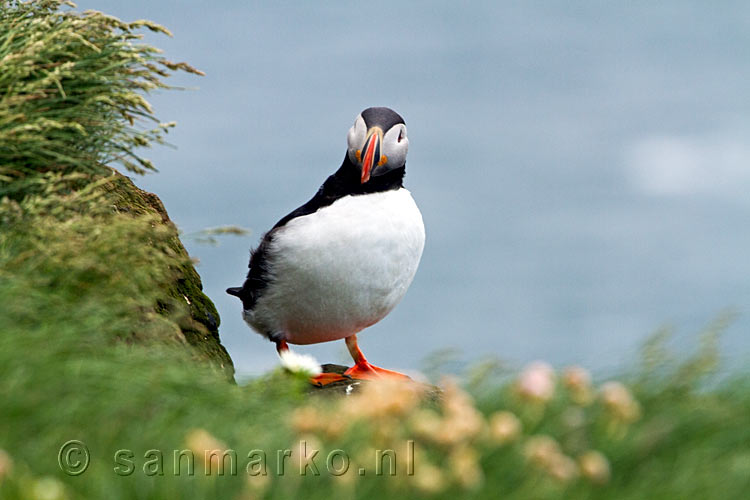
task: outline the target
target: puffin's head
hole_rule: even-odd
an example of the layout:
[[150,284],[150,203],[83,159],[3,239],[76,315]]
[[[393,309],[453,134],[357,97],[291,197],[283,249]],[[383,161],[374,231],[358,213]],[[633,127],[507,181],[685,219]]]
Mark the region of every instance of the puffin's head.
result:
[[370,178],[382,175],[390,171],[404,166],[409,144],[406,128],[403,118],[391,109],[384,107],[372,107],[364,110],[357,117],[348,134],[348,156],[350,161],[361,168],[361,183],[367,183]]

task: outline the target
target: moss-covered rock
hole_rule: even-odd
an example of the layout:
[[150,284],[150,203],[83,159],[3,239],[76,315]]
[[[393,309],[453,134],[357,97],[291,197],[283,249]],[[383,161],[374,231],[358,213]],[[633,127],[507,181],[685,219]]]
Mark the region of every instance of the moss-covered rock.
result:
[[113,170],[114,178],[104,186],[116,211],[123,215],[137,215],[156,214],[161,218],[161,222],[173,233],[169,240],[169,245],[175,256],[173,270],[176,277],[172,284],[166,291],[173,302],[160,302],[157,306],[157,311],[174,318],[176,312],[175,303],[184,303],[189,311],[189,315],[177,314],[177,321],[184,337],[198,359],[210,362],[224,373],[228,379],[233,380],[234,370],[232,360],[221,343],[218,331],[220,317],[213,303],[203,291],[201,279],[190,259],[187,252],[179,238],[178,230],[169,217],[163,204],[157,195],[138,188],[131,179]]
[[[218,336],[219,314],[203,291],[200,279],[159,197],[141,190],[109,166],[137,174],[156,169],[140,152],[143,148],[162,143],[173,122],[162,123],[144,98],[153,90],[170,88],[163,80],[175,71],[203,74],[188,64],[165,59],[157,48],[137,41],[143,29],[169,34],[167,29],[148,21],[125,22],[96,11],[76,12],[70,3],[59,0],[18,1],[0,0],[0,291],[6,294],[0,317],[0,332],[24,324],[28,331],[45,332],[67,325],[80,339],[81,347],[109,345],[112,338],[151,348],[150,342],[190,346],[195,359],[208,361],[232,380],[233,365]],[[84,328],[85,321],[100,322],[90,328]],[[90,349],[95,356],[101,349]]]

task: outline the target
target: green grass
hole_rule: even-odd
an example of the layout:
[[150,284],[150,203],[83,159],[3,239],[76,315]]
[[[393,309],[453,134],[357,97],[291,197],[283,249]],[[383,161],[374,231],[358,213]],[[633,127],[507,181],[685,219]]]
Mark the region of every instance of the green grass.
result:
[[[306,394],[305,381],[277,371],[238,387],[229,384],[215,372],[195,365],[181,351],[166,344],[111,343],[118,322],[127,323],[127,305],[113,305],[110,299],[85,298],[85,309],[52,291],[30,290],[22,278],[13,287],[2,287],[1,303],[19,303],[18,294],[34,295],[23,303],[34,312],[17,311],[11,328],[4,313],[0,352],[0,446],[13,460],[13,470],[2,479],[0,498],[29,499],[36,488],[57,484],[69,498],[268,498],[353,496],[359,498],[381,497],[383,491],[402,497],[474,498],[740,498],[750,485],[750,430],[746,424],[750,408],[750,377],[743,375],[720,379],[707,389],[707,370],[698,367],[708,350],[677,364],[661,364],[657,373],[624,375],[640,409],[640,417],[630,422],[605,403],[593,385],[588,399],[581,399],[559,379],[549,401],[536,400],[520,393],[514,379],[486,383],[474,392],[474,403],[449,383],[444,403],[418,399],[409,389],[388,386],[382,391],[340,400]],[[612,472],[601,484],[582,475],[579,469],[554,472],[555,462],[561,454],[573,461],[593,449],[605,455]],[[92,456],[88,469],[79,476],[64,475],[58,463],[59,448],[72,438],[86,443]],[[294,457],[286,462],[285,474],[278,475],[277,452],[288,448],[297,456],[301,439],[320,452],[315,461],[321,476],[301,476]],[[206,475],[201,458],[206,449],[236,450],[238,474]],[[493,429],[492,415],[499,411],[511,412],[521,423],[521,431],[503,441]],[[329,475],[324,458],[334,449],[344,450],[351,459],[351,471],[342,478]],[[375,452],[394,449],[398,466],[395,476],[374,476]],[[194,449],[196,475],[174,474],[174,449]],[[246,469],[252,449],[265,452],[268,476],[250,477]],[[543,449],[529,458],[530,448],[538,435],[550,436],[560,447],[552,456]],[[163,459],[155,476],[149,475],[147,450],[159,449]],[[414,441],[414,476],[407,475],[405,459],[408,440]],[[133,453],[120,467],[114,455],[123,448]],[[165,335],[171,330],[151,324],[151,328]],[[686,382],[680,375],[703,374]],[[355,474],[361,466],[367,470],[364,478]]]
[[[158,89],[169,88],[162,79],[174,70],[201,73],[185,63],[174,63],[161,56],[158,49],[138,42],[141,37],[137,30],[144,27],[153,31],[169,33],[165,28],[147,21],[127,23],[95,11],[78,14],[61,8],[61,0],[43,0],[26,2],[2,0],[0,6],[0,195],[21,196],[34,186],[35,179],[40,172],[106,174],[105,164],[115,164],[137,174],[154,169],[154,165],[135,150],[163,141],[164,135],[174,123],[159,123],[143,94]],[[150,128],[138,126],[138,122],[154,125]]]
[[[349,498],[614,498],[740,498],[750,490],[750,373],[720,374],[716,345],[724,323],[710,325],[694,355],[669,356],[664,335],[655,336],[617,385],[589,381],[584,371],[553,372],[541,365],[519,373],[496,373],[487,365],[456,383],[445,380],[443,397],[436,399],[411,386],[370,385],[363,394],[349,397],[310,396],[305,379],[278,370],[238,386],[227,383],[225,374],[197,361],[181,327],[189,310],[169,289],[188,259],[175,245],[174,229],[148,210],[123,211],[122,195],[112,190],[111,163],[138,172],[152,167],[133,148],[162,140],[165,127],[147,128],[155,120],[143,97],[150,89],[167,87],[160,79],[173,69],[191,69],[165,61],[153,48],[138,45],[135,31],[147,23],[123,23],[100,14],[78,14],[53,1],[26,3],[0,1],[0,499]],[[204,450],[235,450],[237,473],[205,475]],[[88,468],[79,475],[66,475],[58,460],[75,466],[83,456],[59,451],[70,439],[84,442],[90,453]],[[300,441],[320,451],[313,462],[321,475],[300,475]],[[338,448],[350,459],[350,471],[339,477],[328,472],[326,457]],[[189,450],[194,456],[194,475],[174,471],[174,451]],[[394,450],[397,468],[391,476],[387,457],[382,477],[375,474],[376,450]],[[293,451],[279,474],[278,450]]]

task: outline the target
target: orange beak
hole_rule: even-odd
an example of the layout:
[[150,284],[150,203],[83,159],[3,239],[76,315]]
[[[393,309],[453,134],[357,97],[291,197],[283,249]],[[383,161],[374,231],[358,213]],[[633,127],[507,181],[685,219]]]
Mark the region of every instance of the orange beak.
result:
[[376,128],[373,127],[363,149],[364,150],[364,154],[362,162],[361,183],[367,182],[370,178],[372,168],[380,162],[381,154],[381,149],[380,145],[381,141],[380,136],[380,131]]

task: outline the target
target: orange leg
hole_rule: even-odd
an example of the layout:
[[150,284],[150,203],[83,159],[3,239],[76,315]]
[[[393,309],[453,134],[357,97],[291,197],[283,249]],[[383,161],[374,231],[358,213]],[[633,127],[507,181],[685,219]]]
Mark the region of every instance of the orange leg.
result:
[[284,340],[278,340],[274,343],[276,343],[276,348],[278,353],[281,354],[282,350],[283,351],[289,350],[287,342]]
[[358,346],[356,334],[345,339],[347,347],[355,363],[352,367],[346,370],[343,375],[331,373],[324,373],[311,379],[312,385],[322,386],[336,381],[355,379],[361,379],[370,380],[387,378],[410,379],[408,376],[395,371],[384,369],[371,364],[368,362]]
[[[351,377],[345,377],[340,374],[336,373],[322,373],[318,375],[310,378],[310,381],[313,385],[322,386],[341,380],[351,380]],[[287,342],[283,340],[275,340],[277,352],[281,355],[282,351],[287,351],[289,348]]]
[[347,347],[355,363],[355,365],[348,369],[344,374],[356,379],[373,379],[392,378],[409,379],[409,377],[401,373],[394,371],[378,367],[369,363],[358,346],[356,334],[345,339]]
[[[351,380],[351,377],[342,377],[342,375],[335,373],[322,373],[317,376],[310,378],[310,382],[314,385],[322,386],[340,380]],[[279,341],[275,341],[277,351],[281,356],[281,352],[289,350],[288,345],[286,341],[282,340],[277,340]]]

